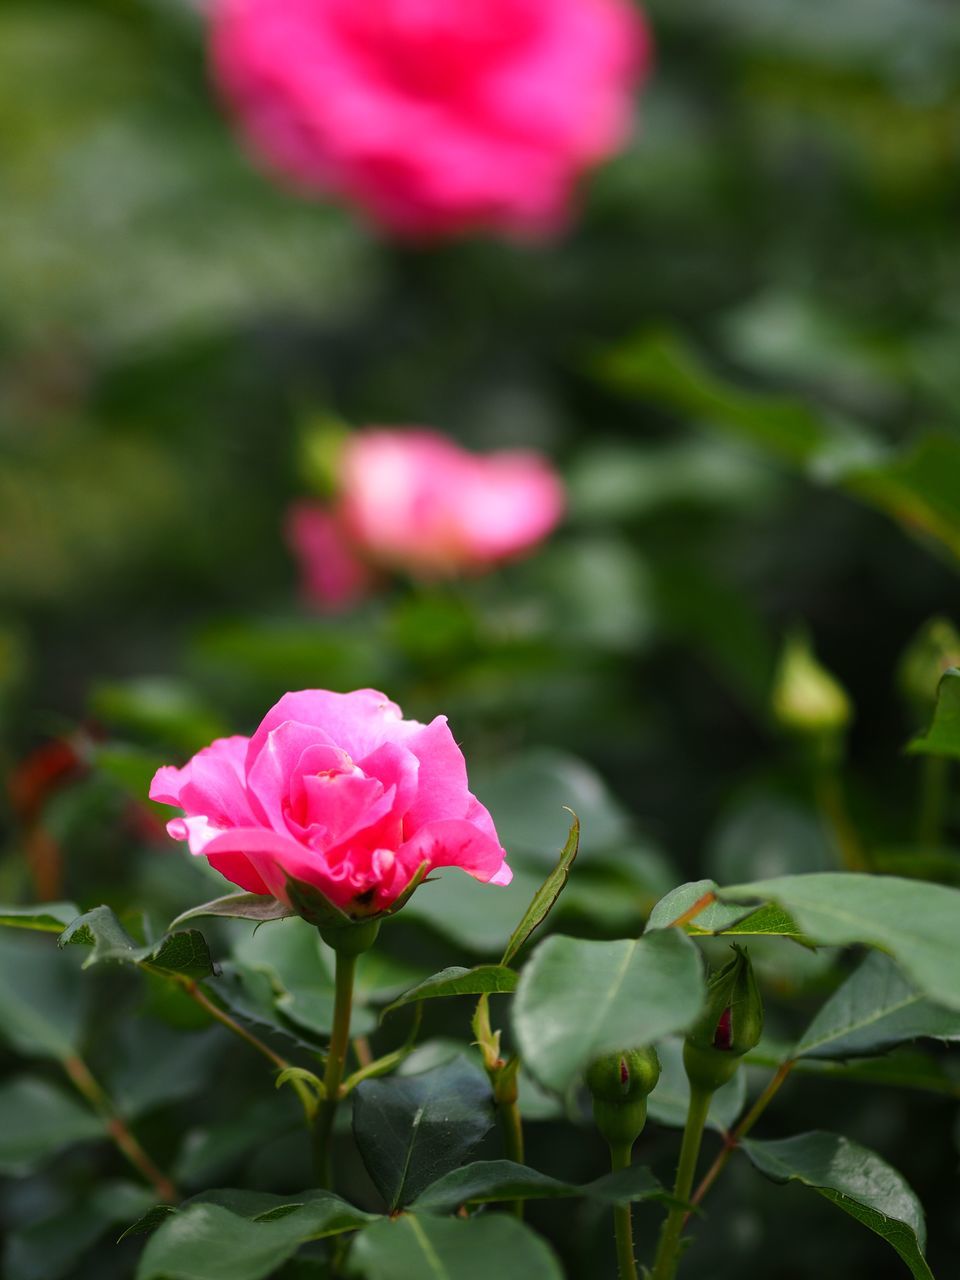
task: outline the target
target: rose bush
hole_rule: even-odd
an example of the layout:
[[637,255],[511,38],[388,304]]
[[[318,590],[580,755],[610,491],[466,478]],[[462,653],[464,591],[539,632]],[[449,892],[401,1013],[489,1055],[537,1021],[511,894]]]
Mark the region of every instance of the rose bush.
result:
[[477,228],[533,233],[555,230],[564,221],[576,175],[621,145],[631,118],[631,92],[646,63],[648,40],[637,10],[625,0],[381,0],[220,0],[213,7],[212,60],[214,76],[256,151],[274,168],[308,190],[330,193],[358,206],[394,233],[431,237]]
[[399,708],[378,691],[362,690],[346,694],[308,690],[285,695],[267,714],[251,738],[236,736],[217,740],[196,754],[182,769],[166,766],[157,771],[149,793],[152,800],[182,808],[184,816],[170,820],[167,831],[242,889],[290,903],[289,882],[294,880],[317,890],[348,914],[369,915],[390,907],[421,867],[457,866],[479,880],[505,886],[512,876],[489,813],[468,790],[465,762],[443,715],[426,725],[403,718]]

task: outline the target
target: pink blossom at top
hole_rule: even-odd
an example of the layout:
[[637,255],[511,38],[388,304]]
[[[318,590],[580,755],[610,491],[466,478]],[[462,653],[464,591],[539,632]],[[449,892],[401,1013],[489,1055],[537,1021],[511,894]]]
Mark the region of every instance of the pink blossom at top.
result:
[[290,903],[290,880],[315,888],[350,915],[366,916],[390,907],[421,867],[457,866],[479,880],[505,886],[512,877],[490,815],[469,791],[465,761],[442,715],[426,725],[404,718],[399,708],[381,693],[369,689],[343,694],[319,690],[287,693],[268,713],[252,737],[221,738],[197,753],[182,769],[165,765],[157,771],[150,789],[150,799],[182,809],[183,816],[170,820],[166,830],[242,889]]
[[553,529],[563,513],[564,493],[560,479],[544,457],[531,451],[512,450],[480,455],[471,453],[437,432],[421,428],[393,429],[371,428],[355,434],[346,444],[341,463],[339,517],[353,542],[371,561],[421,575],[440,575],[484,569],[529,550]]
[[649,40],[638,9],[628,0],[214,0],[212,12],[212,64],[214,76],[258,154],[308,192],[328,192],[362,208],[384,227],[400,235],[429,238],[482,228],[530,235],[550,233],[564,224],[577,174],[619,148],[629,130],[633,91],[648,61]]

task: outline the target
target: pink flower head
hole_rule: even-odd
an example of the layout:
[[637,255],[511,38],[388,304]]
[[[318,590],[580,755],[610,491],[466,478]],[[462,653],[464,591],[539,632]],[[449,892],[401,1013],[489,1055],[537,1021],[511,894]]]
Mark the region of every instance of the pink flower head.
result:
[[433,237],[478,228],[537,234],[562,226],[576,175],[620,146],[631,122],[631,92],[647,62],[649,41],[639,12],[629,0],[213,0],[212,57],[214,75],[256,149],[270,165],[309,191],[329,192],[363,208],[383,226],[404,236]]
[[323,611],[333,612],[348,608],[365,595],[371,584],[374,572],[358,555],[346,537],[339,521],[334,513],[314,503],[300,502],[294,504],[287,513],[285,530],[288,544],[300,564],[302,596],[307,604]]
[[395,430],[372,428],[354,435],[345,447],[341,471],[340,519],[353,542],[373,562],[423,575],[440,575],[486,568],[527,551],[549,533],[563,514],[564,494],[560,480],[544,458],[530,451],[510,451],[481,455],[471,454],[438,433],[418,428]]
[[317,890],[347,914],[364,917],[390,908],[421,867],[457,866],[481,881],[505,886],[512,876],[489,813],[468,790],[465,762],[442,715],[427,725],[403,719],[400,709],[382,694],[368,689],[345,694],[311,690],[286,694],[268,713],[252,737],[221,738],[197,753],[181,770],[167,765],[156,771],[149,798],[181,808],[184,816],[170,820],[166,830],[244,890],[292,903],[290,881]]

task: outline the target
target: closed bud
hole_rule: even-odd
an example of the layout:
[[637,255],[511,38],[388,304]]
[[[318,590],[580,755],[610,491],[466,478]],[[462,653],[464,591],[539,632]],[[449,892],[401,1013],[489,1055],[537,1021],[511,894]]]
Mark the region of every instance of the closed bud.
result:
[[773,714],[780,726],[789,732],[801,737],[836,740],[852,719],[851,703],[843,687],[817,660],[806,637],[798,632],[787,639],[775,674],[771,700]]
[[911,642],[904,653],[898,669],[898,683],[900,690],[919,722],[927,722],[934,709],[940,679],[949,668],[960,666],[960,636],[952,622],[944,618],[934,618],[925,624]]
[[763,1006],[751,963],[747,952],[734,944],[732,958],[724,967],[712,974],[708,982],[706,1007],[697,1022],[687,1035],[684,1048],[684,1065],[692,1086],[712,1092],[728,1081],[736,1071],[740,1058],[756,1046],[760,1039],[763,1027]]
[[646,1098],[656,1085],[660,1075],[660,1062],[654,1048],[649,1046],[605,1055],[592,1063],[586,1074],[586,1083],[593,1097],[594,1118],[601,1133],[611,1146],[632,1146],[644,1127],[647,1109]]

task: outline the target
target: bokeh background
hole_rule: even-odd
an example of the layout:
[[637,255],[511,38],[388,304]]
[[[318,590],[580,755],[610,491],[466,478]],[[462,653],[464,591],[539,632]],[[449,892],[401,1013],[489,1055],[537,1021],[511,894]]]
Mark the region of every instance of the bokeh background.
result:
[[[564,837],[564,802],[584,820],[584,852],[559,923],[599,937],[636,932],[650,906],[672,883],[706,874],[725,880],[836,866],[837,854],[804,769],[771,722],[770,685],[783,635],[800,622],[855,702],[846,792],[855,824],[884,866],[914,855],[918,770],[901,752],[917,721],[898,690],[897,667],[908,642],[931,616],[956,614],[960,519],[960,14],[951,0],[651,0],[656,57],[631,146],[582,186],[580,218],[567,237],[539,247],[475,239],[436,248],[397,247],[342,210],[286,193],[251,166],[207,83],[201,12],[186,0],[4,0],[0,5],[0,760],[8,777],[0,899],[62,898],[146,909],[158,924],[217,887],[171,845],[140,799],[155,761],[181,759],[221,731],[247,731],[286,688],[380,686],[419,718],[446,710],[518,870],[517,889],[500,895],[447,881],[418,897],[394,935],[394,962],[407,976],[494,951]],[[570,489],[566,524],[537,555],[478,580],[434,589],[400,584],[341,618],[305,610],[282,531],[288,504],[321,488],[329,423],[430,423],[475,449],[530,445],[554,458]],[[929,1207],[933,1269],[951,1276],[960,1246],[955,1204],[957,1074],[932,1051],[926,1091],[803,1080],[765,1122],[771,1135],[840,1126],[902,1168]],[[699,1249],[711,1276],[811,1277],[829,1238],[837,1278],[902,1274],[881,1244],[815,1197],[771,1187],[738,1165],[717,1190]],[[137,1113],[169,1162],[184,1164],[254,1093],[258,1073],[212,1036],[207,1047],[236,1077],[205,1101],[203,1063],[184,1066],[169,1001],[119,977],[99,978],[94,1060],[117,1013],[147,1008],[180,1089],[155,1091]],[[80,1153],[2,1187],[10,1280],[129,1276],[136,1250],[83,1239],[57,1262],[28,1250],[74,1211],[98,1156]],[[822,1000],[827,957],[791,956],[758,954],[782,1030]],[[267,1186],[293,1158],[265,1117],[255,1159],[238,1138],[193,1176]],[[535,1210],[575,1277],[613,1273],[606,1225]],[[603,1156],[586,1129],[581,1153],[546,1118],[531,1140],[531,1163],[586,1177]],[[5,943],[2,985],[18,984],[37,956],[30,943]],[[668,1176],[677,1135],[658,1129],[644,1154]],[[35,751],[67,738],[78,758],[48,786],[55,764]],[[15,1042],[0,1060],[10,1075],[31,1055]],[[929,856],[926,875],[955,879],[950,858]],[[281,960],[258,959],[282,986]]]

